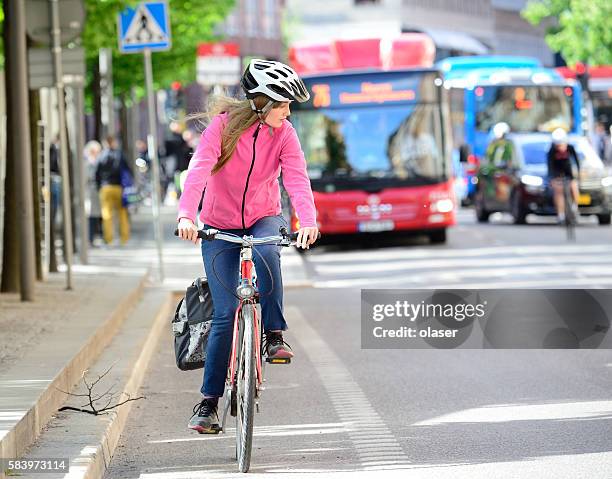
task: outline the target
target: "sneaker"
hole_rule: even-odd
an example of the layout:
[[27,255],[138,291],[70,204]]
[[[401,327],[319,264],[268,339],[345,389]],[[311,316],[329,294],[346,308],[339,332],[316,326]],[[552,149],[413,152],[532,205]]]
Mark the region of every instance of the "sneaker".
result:
[[289,345],[283,340],[282,332],[265,332],[265,342],[264,346],[269,359],[280,358],[291,358],[294,356]]
[[216,434],[220,431],[218,415],[217,414],[217,409],[218,399],[213,399],[207,398],[196,404],[193,409],[193,414],[189,422],[188,427],[190,429],[196,430],[199,434]]

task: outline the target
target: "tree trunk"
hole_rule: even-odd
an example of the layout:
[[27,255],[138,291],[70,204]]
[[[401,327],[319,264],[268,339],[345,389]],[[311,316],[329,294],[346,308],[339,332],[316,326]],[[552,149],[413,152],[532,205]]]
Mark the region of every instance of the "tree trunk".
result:
[[33,187],[32,190],[33,197],[34,231],[36,262],[36,276],[38,281],[43,281],[42,254],[41,249],[42,237],[40,207],[41,200],[40,189],[40,176],[39,161],[41,153],[39,149],[40,144],[38,136],[38,122],[40,119],[40,95],[38,90],[30,90],[29,95],[29,111],[31,140],[32,178]]
[[[8,141],[6,147],[6,156],[7,160],[6,165],[5,188],[5,205],[3,240],[3,251],[2,274],[0,288],[0,292],[4,293],[9,292],[19,292],[20,286],[19,247],[17,212],[16,169],[14,158],[14,152],[12,146],[12,142]],[[13,116],[11,111],[10,102],[7,102],[7,125],[9,125]],[[9,83],[7,80],[6,85],[6,93],[9,94],[8,87]],[[6,43],[6,33],[4,42]]]
[[[14,159],[13,142],[7,140],[6,152],[5,200],[4,205],[5,210],[3,236],[3,252],[2,273],[0,285],[0,292],[19,292],[20,288],[19,242],[18,233],[18,212],[16,179],[16,163]],[[6,108],[7,122],[7,134],[10,129],[11,122],[14,117],[11,106],[12,102],[8,100],[11,93],[9,88],[10,82],[10,74],[6,71],[5,91],[7,100]],[[3,7],[5,22],[3,35],[4,45],[8,45],[9,40],[8,15],[8,4],[4,2]]]

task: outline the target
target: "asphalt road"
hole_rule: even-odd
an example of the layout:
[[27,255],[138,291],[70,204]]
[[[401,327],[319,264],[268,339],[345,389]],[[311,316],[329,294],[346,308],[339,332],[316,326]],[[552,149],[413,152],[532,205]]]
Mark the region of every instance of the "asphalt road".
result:
[[[361,349],[360,288],[460,288],[608,288],[612,282],[612,229],[586,219],[578,229],[576,243],[567,243],[562,228],[537,218],[534,225],[514,226],[507,217],[496,217],[491,224],[476,225],[469,210],[463,210],[446,246],[433,246],[418,238],[380,245],[373,242],[315,249],[303,257],[307,274],[314,287],[286,291],[285,310],[289,327],[286,337],[297,356],[290,366],[268,366],[266,386],[256,424],[251,474],[282,477],[521,478],[612,478],[612,353],[608,350],[371,350]],[[170,334],[164,336],[150,365],[142,392],[148,399],[135,403],[106,478],[170,479],[236,477],[233,424],[220,436],[201,436],[185,428],[198,397],[202,372],[179,372],[174,364]]]

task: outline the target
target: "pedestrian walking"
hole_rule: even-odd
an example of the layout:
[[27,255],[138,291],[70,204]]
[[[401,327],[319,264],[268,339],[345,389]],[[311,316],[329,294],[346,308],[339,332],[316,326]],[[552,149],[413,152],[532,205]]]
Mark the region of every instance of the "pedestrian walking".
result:
[[95,175],[95,179],[99,194],[101,208],[103,236],[106,244],[112,244],[114,235],[114,218],[118,217],[119,222],[120,240],[122,245],[126,244],[130,235],[130,228],[128,211],[123,202],[123,185],[125,185],[125,179],[131,173],[124,154],[118,147],[114,137],[109,136],[106,141],[107,146],[100,155],[97,161]]

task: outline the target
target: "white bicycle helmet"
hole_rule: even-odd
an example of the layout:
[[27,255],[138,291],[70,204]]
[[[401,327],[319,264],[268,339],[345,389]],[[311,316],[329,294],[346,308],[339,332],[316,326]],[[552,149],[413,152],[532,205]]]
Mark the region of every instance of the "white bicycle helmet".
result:
[[[252,109],[260,114],[269,110],[274,102],[296,101],[301,103],[307,101],[310,97],[305,85],[294,70],[290,67],[280,62],[257,59],[251,60],[242,77],[241,81],[241,85],[247,97],[251,102]],[[262,110],[257,110],[252,99],[259,95],[264,95],[271,100]]]
[[552,133],[552,143],[555,145],[563,144],[567,144],[568,142],[568,137],[567,133],[564,129],[560,128],[556,128]]
[[493,137],[498,140],[500,139],[504,139],[507,134],[511,131],[510,127],[507,123],[503,122],[499,122],[494,125],[492,129]]

